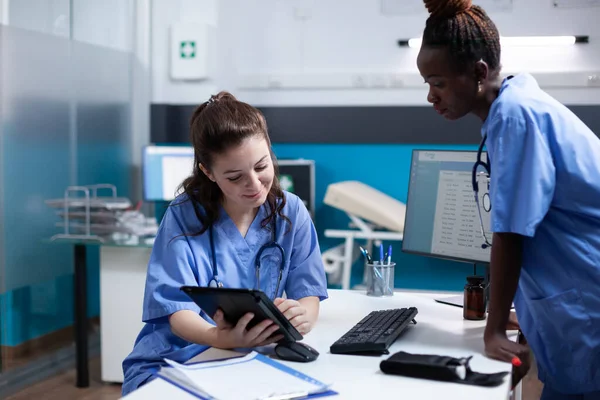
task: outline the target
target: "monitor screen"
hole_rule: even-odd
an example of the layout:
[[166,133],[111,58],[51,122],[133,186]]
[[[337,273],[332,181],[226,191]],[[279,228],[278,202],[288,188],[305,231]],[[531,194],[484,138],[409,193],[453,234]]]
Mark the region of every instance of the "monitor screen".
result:
[[170,201],[174,199],[176,194],[177,189],[184,180],[192,174],[194,158],[193,148],[188,146],[145,146],[143,152],[143,189],[145,201]]
[[[472,187],[472,168],[477,159],[477,151],[441,151],[413,150],[410,172],[406,217],[402,248],[403,252],[474,263],[490,263],[490,247],[482,248],[485,241],[481,233],[481,225]],[[484,210],[483,197],[488,191],[486,177],[479,177],[479,201],[484,230],[487,238],[491,244],[492,235],[490,231],[490,214]],[[482,161],[487,161],[487,154],[482,152]]]
[[312,217],[314,217],[314,197],[315,189],[314,160],[296,159],[278,159],[279,175],[279,179],[281,188],[297,195],[304,203]]

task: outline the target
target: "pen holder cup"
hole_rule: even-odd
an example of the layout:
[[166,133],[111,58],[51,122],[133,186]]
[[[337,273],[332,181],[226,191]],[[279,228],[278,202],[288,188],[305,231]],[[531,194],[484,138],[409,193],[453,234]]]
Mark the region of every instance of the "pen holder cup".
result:
[[395,263],[391,262],[388,264],[381,264],[377,262],[375,263],[366,263],[364,268],[367,268],[367,295],[376,297],[393,296],[394,292],[394,279]]

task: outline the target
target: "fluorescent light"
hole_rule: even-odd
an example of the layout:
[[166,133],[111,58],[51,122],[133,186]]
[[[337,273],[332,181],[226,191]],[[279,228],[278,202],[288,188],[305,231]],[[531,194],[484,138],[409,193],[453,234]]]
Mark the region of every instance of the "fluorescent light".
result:
[[412,48],[419,48],[421,47],[422,39],[420,38],[413,38],[408,40],[408,46]]
[[[513,47],[518,46],[560,46],[573,45],[577,43],[587,43],[590,39],[586,36],[525,36],[523,37],[501,37],[500,40],[502,46],[509,46]],[[398,42],[400,46],[407,46],[413,48],[421,48],[422,38],[412,38],[408,40],[401,40]]]

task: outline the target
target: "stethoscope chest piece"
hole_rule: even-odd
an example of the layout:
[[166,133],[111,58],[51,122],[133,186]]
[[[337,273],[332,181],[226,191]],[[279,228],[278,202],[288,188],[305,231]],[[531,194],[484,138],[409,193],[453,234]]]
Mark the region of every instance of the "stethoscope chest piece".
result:
[[222,288],[224,287],[223,283],[219,280],[218,279],[216,276],[212,278],[209,283],[209,287],[214,288]]

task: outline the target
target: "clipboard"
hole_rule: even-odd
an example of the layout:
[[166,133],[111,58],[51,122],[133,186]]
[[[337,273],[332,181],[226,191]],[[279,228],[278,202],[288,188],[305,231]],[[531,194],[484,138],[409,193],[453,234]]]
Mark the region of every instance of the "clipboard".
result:
[[[331,389],[332,384],[327,384],[258,353],[254,351],[244,356],[231,358],[224,360],[205,361],[189,364],[180,364],[171,360],[164,359],[168,365],[152,372],[155,376],[164,380],[174,386],[202,400],[214,400],[218,398],[228,399],[252,399],[273,400],[308,399],[338,395],[339,393]],[[236,387],[229,386],[231,379],[236,379],[237,383]]]
[[244,315],[249,312],[253,313],[254,317],[248,325],[248,329],[268,318],[280,327],[273,335],[284,335],[284,341],[293,342],[302,340],[303,336],[298,331],[279,310],[265,293],[259,290],[251,289],[225,288],[199,287],[193,286],[182,286],[180,289],[185,293],[207,314],[212,318],[219,308],[223,311],[224,317],[226,321],[234,325]]

